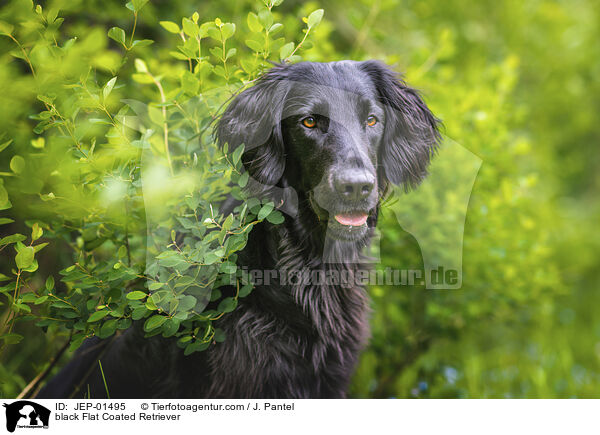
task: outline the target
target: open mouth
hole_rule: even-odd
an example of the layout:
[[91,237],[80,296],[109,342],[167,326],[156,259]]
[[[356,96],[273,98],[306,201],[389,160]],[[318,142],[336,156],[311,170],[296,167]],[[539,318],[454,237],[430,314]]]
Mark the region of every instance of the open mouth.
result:
[[330,237],[341,240],[353,241],[362,239],[368,232],[369,228],[367,223],[369,216],[369,212],[360,210],[362,211],[354,211],[339,213],[333,215],[334,218],[328,220],[327,231]]
[[368,217],[368,213],[360,211],[353,212],[336,214],[334,217],[336,221],[342,225],[347,226],[354,227],[358,227],[366,224]]
[[322,222],[326,223],[329,236],[334,238],[344,240],[357,240],[362,238],[367,232],[369,227],[368,222],[371,210],[361,209],[347,209],[343,211],[326,210],[318,205],[311,194],[309,200],[312,208]]

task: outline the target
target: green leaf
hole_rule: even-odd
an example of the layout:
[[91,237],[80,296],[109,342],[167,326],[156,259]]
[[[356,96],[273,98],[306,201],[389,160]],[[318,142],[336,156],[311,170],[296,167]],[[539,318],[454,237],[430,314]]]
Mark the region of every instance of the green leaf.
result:
[[235,48],[230,48],[227,52],[226,56],[225,57],[226,60],[230,59],[232,57],[237,53],[237,49]]
[[233,219],[233,214],[229,214],[225,220],[222,225],[222,229],[226,231],[227,231],[231,228],[234,218]]
[[4,237],[5,238],[0,239],[0,248],[4,246],[12,243],[21,242],[24,240],[26,240],[26,236],[17,233],[12,235]]
[[93,124],[112,125],[112,122],[109,120],[105,118],[89,118],[88,121]]
[[16,344],[20,342],[24,337],[22,335],[14,333],[8,333],[10,334],[5,334],[1,336],[0,335],[0,339],[4,341],[8,345],[12,344]]
[[209,265],[213,264],[218,260],[221,258],[218,256],[213,252],[208,252],[204,257],[204,264]]
[[14,173],[19,174],[24,170],[26,164],[24,158],[18,155],[14,155],[10,162],[10,168]]
[[193,38],[197,37],[199,34],[199,26],[191,20],[187,18],[183,18],[182,21],[182,25],[184,33]]
[[186,346],[184,350],[184,356],[187,356],[193,353],[197,350],[197,343],[193,343],[191,344]]
[[54,278],[51,274],[47,279],[45,283],[45,286],[46,290],[51,291],[53,288],[54,290],[55,282]]
[[0,152],[7,148],[13,141],[12,139],[0,144]]
[[52,105],[54,100],[57,97],[50,95],[46,95],[38,94],[37,97],[37,99],[48,105]]
[[149,105],[148,108],[148,115],[151,121],[153,121],[156,125],[160,126],[164,123],[165,119],[164,114],[163,116],[163,111],[157,107],[153,105]]
[[220,268],[220,272],[226,274],[233,274],[236,272],[237,268],[236,264],[231,262],[223,262]]
[[258,42],[250,39],[246,39],[248,40],[245,40],[245,44],[254,51],[257,52],[262,52],[263,50],[263,46]]
[[28,305],[19,303],[15,303],[14,305],[13,303],[13,309],[17,309],[14,311],[19,312],[25,312],[29,313],[31,312],[31,308]]
[[316,26],[320,23],[324,13],[324,9],[317,9],[308,16],[308,19],[307,24],[309,28]]
[[246,246],[247,242],[247,238],[246,238],[245,234],[235,234],[237,235],[232,235],[228,240],[228,254],[230,254],[242,249]]
[[147,294],[141,291],[131,291],[133,292],[129,292],[126,296],[127,299],[132,300],[139,300],[144,299],[147,295]]
[[212,22],[206,22],[208,23],[203,23],[200,27],[200,31],[199,36],[200,38],[204,38],[209,35],[208,34],[210,29],[214,29],[214,23]]
[[38,264],[37,260],[34,259],[32,263],[29,267],[23,269],[23,271],[28,272],[34,272],[37,270],[39,265]]
[[221,28],[222,36],[223,40],[225,40],[231,37],[235,32],[235,24],[231,23],[225,23]]
[[49,24],[53,24],[56,19],[58,15],[59,11],[59,9],[55,8],[53,8],[49,10],[49,11],[46,18]]
[[137,72],[142,73],[148,73],[148,70],[146,64],[142,59],[136,58],[134,62],[135,66]]
[[197,77],[192,73],[188,70],[184,70],[181,79],[181,87],[183,91],[191,95],[197,95],[199,90],[199,81]]
[[192,276],[181,276],[183,277],[177,279],[174,288],[186,287],[195,282],[195,278]]
[[39,225],[37,222],[33,224],[32,229],[32,241],[35,241],[39,239],[43,234],[43,230]]
[[164,283],[160,282],[153,282],[155,283],[151,283],[148,287],[150,291],[156,290],[163,287],[164,285]]
[[[139,83],[145,84],[149,84],[153,83],[153,81],[151,77],[146,74],[134,73],[132,76],[133,80]],[[187,59],[187,56],[183,58]]]
[[[4,224],[13,223],[14,221],[13,219],[7,218],[0,218],[0,225]],[[0,202],[2,202],[2,198],[0,198]]]
[[262,220],[264,219],[273,211],[274,207],[274,203],[272,202],[268,202],[268,203],[262,206],[257,216],[258,220]]
[[260,200],[256,198],[251,198],[247,200],[247,205],[250,210],[254,213],[257,214],[260,206]]
[[211,54],[215,57],[220,60],[222,60],[223,56],[223,52],[221,47],[214,47],[209,50]]
[[283,25],[280,23],[274,23],[269,30],[270,34],[273,35],[280,31],[282,28],[283,30]]
[[267,8],[263,9],[259,12],[258,17],[259,21],[264,28],[270,28],[273,23],[273,16],[271,12],[267,9],[265,9]]
[[236,148],[232,154],[232,162],[234,167],[238,167],[237,166],[241,159],[245,146],[241,145]]
[[170,337],[177,333],[180,324],[178,320],[174,319],[167,319],[162,326],[162,333],[164,337]]
[[140,40],[134,40],[131,46],[131,48],[138,47],[143,47],[151,45],[155,42],[154,41],[150,39],[144,39]]
[[293,51],[294,49],[294,42],[290,42],[281,47],[280,52],[280,59],[285,59],[289,57]]
[[244,172],[240,177],[238,180],[238,185],[242,188],[246,187],[247,184],[249,179],[249,174],[248,172]]
[[182,312],[188,311],[194,308],[197,302],[197,300],[194,296],[190,295],[185,295],[180,299],[179,304],[177,310],[180,311],[184,311]]
[[218,289],[213,289],[210,296],[210,301],[213,302],[221,298],[222,294],[220,290]]
[[10,35],[14,29],[14,26],[5,22],[6,21],[0,21],[0,34],[3,34]]
[[118,319],[111,319],[103,324],[100,330],[99,337],[103,339],[107,338],[113,335],[117,329],[117,325]]
[[103,89],[103,96],[104,100],[106,100],[108,96],[109,96],[114,86],[117,79],[117,77],[113,77],[106,83]]
[[221,329],[216,327],[214,335],[214,340],[217,342],[222,342],[224,341],[226,337],[225,332]]
[[177,341],[180,343],[186,343],[192,340],[193,338],[192,336],[188,335],[182,337]]
[[27,293],[23,295],[21,299],[23,303],[33,303],[37,298],[36,294],[32,293]]
[[263,27],[260,23],[256,14],[252,12],[250,12],[247,17],[247,23],[249,28],[251,32],[253,32],[257,33],[262,31]]
[[166,316],[160,315],[153,315],[145,321],[144,326],[144,330],[147,332],[151,331],[159,327],[168,319]]
[[101,310],[95,312],[89,317],[87,321],[88,323],[92,323],[102,319],[108,315],[110,311],[106,310]]
[[[2,184],[0,184],[0,210],[2,210],[7,209],[12,207],[12,205],[9,199],[8,193]],[[2,219],[6,219],[8,218],[4,218]],[[8,222],[3,222],[6,223]]]
[[20,269],[24,269],[28,268],[33,264],[35,252],[33,247],[28,246],[20,249],[15,257],[16,266]]
[[143,318],[149,313],[152,312],[145,307],[145,306],[135,308],[132,312],[132,319],[135,320],[139,320]]
[[171,33],[178,34],[180,33],[180,29],[178,25],[176,23],[169,21],[160,21],[159,24],[169,32]]
[[252,284],[245,284],[240,290],[238,296],[241,297],[245,297],[250,294],[253,289],[253,288]]
[[227,313],[233,311],[237,306],[237,299],[236,299],[232,297],[230,297],[223,299],[219,304],[217,310],[220,312]]
[[146,4],[149,1],[147,0],[131,0],[131,2],[133,6],[135,12],[139,12]]
[[118,27],[112,27],[108,32],[108,37],[123,45],[125,45],[125,31],[122,29]]
[[36,139],[32,139],[31,142],[30,142],[33,147],[37,149],[43,149],[45,145],[45,141],[44,137],[39,137]]
[[74,351],[78,349],[86,338],[86,335],[83,333],[79,334],[73,335],[73,339],[69,347],[69,351]]
[[56,198],[53,192],[50,192],[50,193],[42,195],[41,193],[40,195],[40,199],[45,202],[50,201]]
[[210,27],[206,29],[209,37],[217,41],[221,41],[221,34],[217,28],[213,27]]
[[39,244],[33,246],[34,252],[36,253],[40,251],[50,243],[45,242],[47,243],[43,243]]
[[39,305],[45,302],[48,298],[49,297],[45,295],[36,299],[34,303],[35,305]]
[[284,217],[282,213],[278,211],[274,211],[268,215],[266,220],[273,224],[280,224],[284,222]]

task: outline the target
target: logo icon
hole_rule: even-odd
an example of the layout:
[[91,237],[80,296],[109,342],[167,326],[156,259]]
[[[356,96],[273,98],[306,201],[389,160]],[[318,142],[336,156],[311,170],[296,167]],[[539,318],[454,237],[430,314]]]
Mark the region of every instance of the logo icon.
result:
[[14,432],[16,428],[48,428],[50,415],[50,410],[32,401],[24,400],[2,405],[6,408],[6,427],[9,432]]

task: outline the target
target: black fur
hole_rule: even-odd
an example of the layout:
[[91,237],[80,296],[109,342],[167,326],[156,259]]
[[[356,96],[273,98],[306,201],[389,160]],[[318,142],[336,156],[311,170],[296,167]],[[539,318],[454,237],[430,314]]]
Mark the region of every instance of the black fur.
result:
[[[415,90],[409,87],[381,62],[329,62],[274,66],[252,87],[244,91],[233,100],[217,125],[216,136],[221,145],[228,143],[231,151],[242,143],[246,145],[243,161],[252,178],[251,188],[255,194],[273,197],[288,214],[284,223],[276,227],[264,221],[251,232],[247,246],[238,261],[250,269],[341,271],[354,273],[365,268],[360,252],[368,242],[377,220],[379,202],[390,182],[412,188],[425,176],[427,166],[438,142],[437,121]],[[89,386],[92,398],[106,396],[95,360],[101,359],[112,397],[307,398],[343,398],[360,352],[368,337],[368,302],[364,287],[322,283],[286,285],[276,282],[268,285],[257,285],[251,295],[241,300],[237,309],[219,320],[217,326],[226,331],[226,341],[187,357],[169,340],[160,338],[144,339],[139,324],[112,341],[89,340],[62,372],[43,389],[39,397],[54,397],[83,396]],[[341,223],[334,216],[368,216],[367,224],[353,226]],[[366,124],[369,114],[378,120],[371,126]]]

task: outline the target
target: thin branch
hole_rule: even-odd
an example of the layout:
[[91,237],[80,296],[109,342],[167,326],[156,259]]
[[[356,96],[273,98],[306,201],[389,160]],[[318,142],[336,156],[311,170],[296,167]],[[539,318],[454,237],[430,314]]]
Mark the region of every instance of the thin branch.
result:
[[161,101],[163,104],[162,108],[163,120],[164,144],[166,157],[170,172],[173,177],[174,174],[170,153],[169,147],[168,136],[169,135],[167,119],[166,106],[165,107],[166,99],[164,90],[159,80],[147,70],[147,75],[151,78],[155,85],[158,89],[161,97]]
[[38,374],[21,392],[16,398],[19,399],[28,398],[30,392],[34,391],[38,386],[48,375],[60,359],[68,347],[70,343],[72,335],[72,331],[69,338],[50,361],[50,363],[47,368]]
[[131,36],[130,41],[130,49],[132,45],[137,23],[138,14],[135,10],[134,12],[134,22]]

